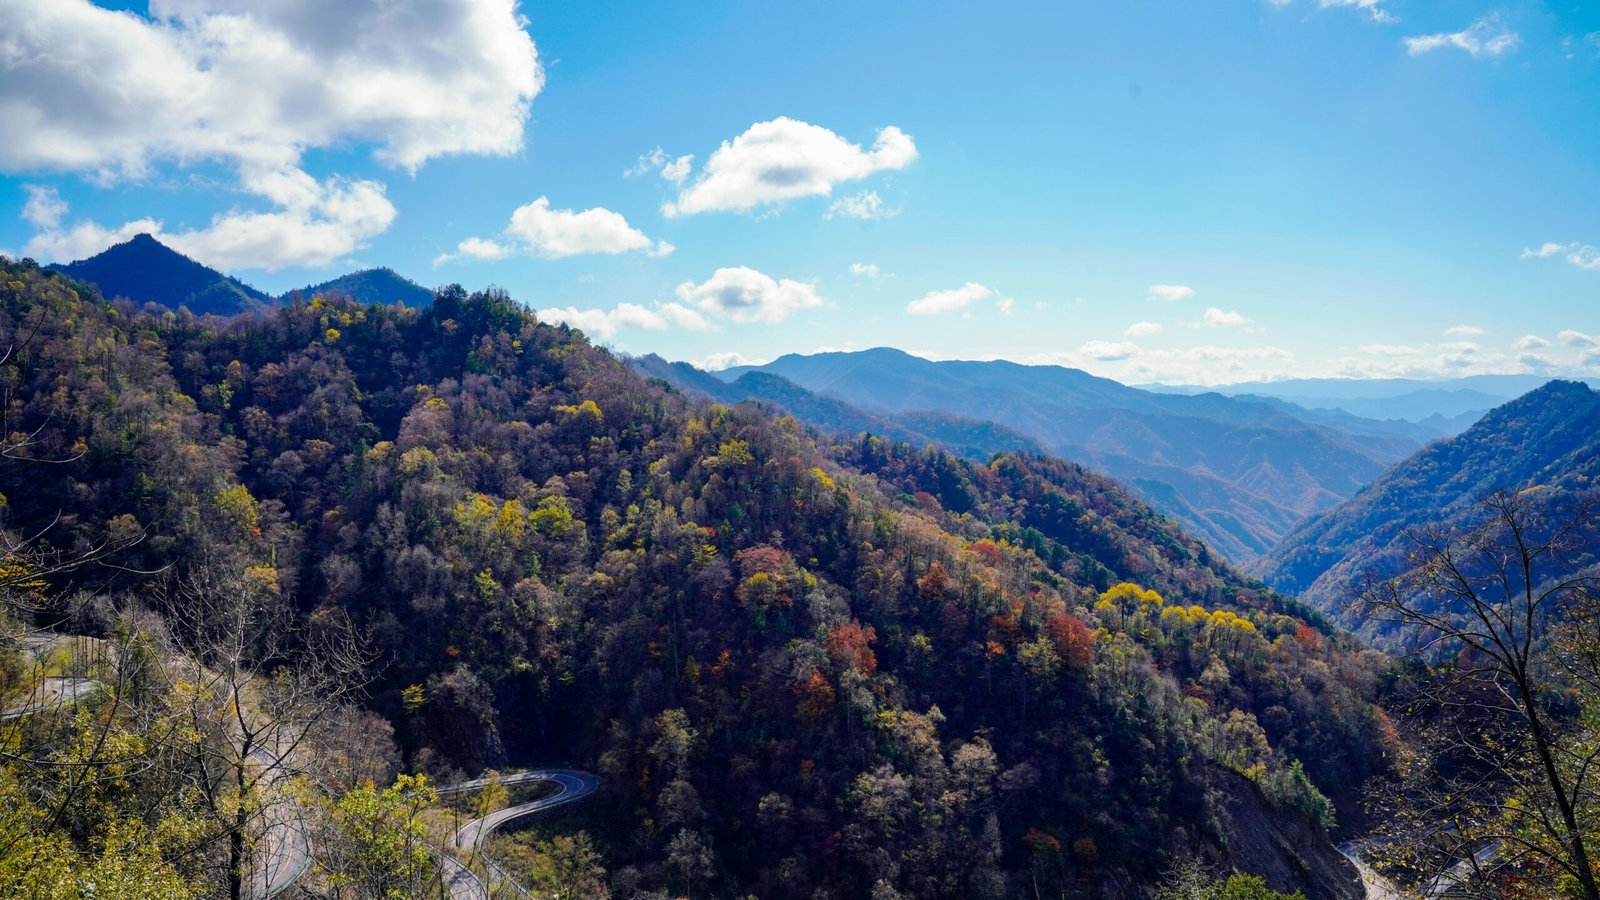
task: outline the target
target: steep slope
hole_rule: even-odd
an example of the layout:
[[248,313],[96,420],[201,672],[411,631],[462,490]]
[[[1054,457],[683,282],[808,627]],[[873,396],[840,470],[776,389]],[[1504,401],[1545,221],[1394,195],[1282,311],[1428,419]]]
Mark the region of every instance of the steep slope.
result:
[[1428,526],[1470,523],[1478,497],[1497,489],[1519,490],[1538,485],[1558,491],[1589,487],[1600,474],[1600,395],[1581,382],[1554,381],[1496,408],[1457,437],[1433,443],[1398,465],[1349,500],[1296,528],[1276,549],[1251,565],[1249,570],[1276,588],[1332,612],[1350,600],[1368,577],[1392,575],[1411,548],[1407,533]]
[[386,267],[361,270],[331,280],[285,293],[281,299],[288,303],[297,295],[306,298],[319,294],[338,294],[364,304],[378,303],[389,304],[400,302],[411,307],[422,307],[433,303],[434,292]]
[[[88,567],[62,586],[140,591],[165,567],[235,566],[314,627],[347,614],[368,632],[381,661],[372,703],[390,719],[412,765],[438,772],[562,758],[605,779],[585,821],[609,867],[613,895],[950,897],[1059,895],[1142,896],[1177,852],[1238,861],[1319,899],[1356,897],[1354,877],[1326,851],[1327,800],[1364,778],[1381,739],[1368,656],[1287,600],[1262,591],[1115,483],[1062,460],[1011,455],[978,465],[936,450],[868,437],[832,444],[754,406],[697,402],[648,381],[571,329],[546,325],[501,293],[442,289],[431,309],[369,308],[344,299],[292,305],[224,327],[114,311],[39,270],[7,265],[0,280],[0,340],[38,324],[38,335],[4,363],[14,423],[74,457],[45,478],[8,481],[4,525],[69,543],[139,534],[116,567]],[[1227,835],[1259,818],[1282,832],[1245,858]],[[1247,777],[1269,816],[1236,807],[1216,786]]]
[[197,314],[233,315],[240,312],[263,309],[275,303],[270,296],[218,271],[205,266],[167,247],[148,234],[139,234],[90,258],[54,267],[70,276],[95,285],[106,298],[125,297],[140,303],[153,302],[175,310],[183,306]]
[[[1281,404],[1232,398],[1213,393],[1194,395],[1159,394],[1132,388],[1076,370],[1002,362],[928,361],[892,349],[786,356],[760,368],[870,412],[888,415],[928,409],[996,423],[1031,438],[1048,450],[1124,479],[1148,500],[1236,563],[1253,559],[1278,541],[1295,523],[1346,498],[1420,445],[1407,431],[1370,423],[1360,434],[1344,430],[1340,422],[1317,423],[1284,411]],[[746,368],[722,373],[725,378],[740,377]]]

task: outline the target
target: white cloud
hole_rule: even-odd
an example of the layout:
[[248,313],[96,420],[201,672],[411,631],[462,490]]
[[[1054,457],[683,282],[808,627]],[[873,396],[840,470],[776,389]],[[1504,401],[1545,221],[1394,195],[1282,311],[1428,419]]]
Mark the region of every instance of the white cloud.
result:
[[547,197],[541,196],[531,203],[521,206],[514,211],[500,241],[470,237],[459,243],[456,253],[439,255],[434,261],[435,266],[462,256],[488,260],[502,259],[516,252],[525,252],[549,259],[588,254],[618,254],[639,250],[651,256],[666,256],[675,251],[675,246],[665,241],[653,241],[640,231],[631,227],[621,214],[599,207],[577,212],[570,209],[552,209]]
[[641,232],[631,227],[622,215],[604,208],[594,208],[579,212],[568,209],[551,209],[547,197],[542,197],[515,210],[505,231],[506,235],[516,239],[536,254],[550,259],[583,254],[616,254],[637,250],[645,251],[654,255],[666,255],[672,252],[672,246],[663,242],[654,243]]
[[1394,357],[1413,356],[1425,352],[1424,348],[1408,345],[1370,344],[1359,347],[1360,352],[1377,356]]
[[797,310],[819,306],[824,302],[811,284],[786,279],[776,280],[758,271],[746,267],[718,268],[709,280],[699,284],[687,280],[676,288],[676,296],[709,315],[730,318],[739,323],[781,321]]
[[[1089,341],[1075,351],[1034,354],[1013,358],[1018,363],[1040,365],[1061,365],[1084,369],[1129,383],[1156,382],[1210,385],[1251,380],[1267,380],[1289,376],[1294,357],[1291,352],[1277,347],[1222,347],[1207,345],[1157,350],[1143,349],[1130,342]],[[992,356],[983,358],[1012,358]]]
[[92,256],[114,244],[124,242],[140,233],[159,234],[163,227],[160,221],[147,218],[128,222],[114,229],[105,228],[93,222],[82,222],[69,228],[49,229],[33,236],[24,246],[23,254],[47,262],[71,262]]
[[1079,352],[1082,356],[1093,360],[1105,362],[1126,360],[1140,353],[1140,348],[1136,344],[1127,341],[1117,342],[1110,342],[1099,340],[1091,340],[1080,346]]
[[1456,341],[1412,346],[1394,345],[1372,345],[1359,348],[1361,355],[1337,358],[1328,374],[1340,377],[1371,378],[1410,378],[1431,379],[1478,374],[1554,373],[1574,372],[1586,364],[1583,360],[1584,344],[1564,341],[1570,349],[1559,347],[1547,340],[1530,335],[1512,344],[1510,353],[1485,348],[1472,341]]
[[1600,336],[1592,335],[1566,328],[1557,334],[1558,339],[1570,347],[1583,348],[1588,348],[1600,346]]
[[1397,22],[1397,18],[1382,8],[1383,0],[1318,0],[1319,8],[1355,8],[1368,13],[1375,22],[1387,24]]
[[151,18],[108,10],[82,0],[8,0],[8,27],[0,38],[0,105],[9,134],[0,148],[0,169],[51,169],[140,176],[157,160],[215,159],[275,170],[297,165],[304,150],[354,140],[374,144],[381,161],[414,170],[432,157],[460,153],[505,155],[520,150],[529,103],[544,84],[536,49],[512,0],[450,0],[430,4],[259,2],[255,0],[151,0]]
[[1131,337],[1138,337],[1151,335],[1160,332],[1163,326],[1159,323],[1144,321],[1140,321],[1132,324],[1124,330],[1124,335]]
[[1154,284],[1148,288],[1150,296],[1169,301],[1178,301],[1194,296],[1195,292],[1193,288],[1185,285],[1163,284]]
[[1520,259],[1547,258],[1563,254],[1569,263],[1581,269],[1590,270],[1600,269],[1600,249],[1590,245],[1582,245],[1576,242],[1562,244],[1551,242],[1545,242],[1538,249],[1525,248],[1520,255]]
[[782,116],[771,121],[756,123],[730,142],[725,142],[710,156],[698,178],[662,209],[668,217],[714,211],[743,211],[796,198],[829,195],[838,183],[859,180],[879,171],[904,169],[918,157],[912,138],[893,125],[880,130],[871,151],[851,143],[825,128]]
[[876,279],[882,277],[880,268],[875,264],[852,263],[849,268],[850,274],[860,277],[871,279]]
[[995,291],[978,283],[968,282],[959,288],[948,290],[929,292],[922,297],[909,303],[906,308],[907,312],[914,315],[936,315],[957,311],[995,295]]
[[886,207],[876,191],[864,191],[855,195],[837,199],[829,207],[825,214],[825,219],[832,219],[837,216],[870,221],[894,217],[900,214],[900,209]]
[[723,351],[709,354],[705,357],[693,363],[696,368],[709,372],[720,371],[737,366],[760,365],[765,362],[752,360],[735,351]]
[[675,185],[681,185],[688,177],[692,169],[693,155],[685,155],[674,158],[664,152],[661,147],[656,147],[649,153],[640,156],[636,164],[624,172],[625,177],[635,178],[653,171],[659,171],[662,178]]
[[[8,122],[7,139],[0,143],[0,172],[59,171],[80,173],[101,184],[148,176],[159,163],[219,162],[236,169],[243,192],[272,201],[271,211],[231,210],[215,215],[207,228],[161,236],[163,240],[206,263],[226,268],[322,265],[349,253],[389,226],[396,214],[380,182],[331,177],[320,182],[299,169],[307,150],[369,144],[378,160],[414,172],[430,158],[455,154],[510,154],[521,148],[528,106],[544,84],[536,49],[512,0],[458,0],[429,4],[316,4],[243,0],[151,0],[149,17],[101,8],[83,0],[7,0],[7,28],[0,32],[0,120]],[[88,221],[64,229],[58,216],[31,243],[54,252],[78,251],[96,233],[108,238],[150,228],[148,219],[108,228]]]
[[1234,311],[1225,311],[1215,307],[1211,307],[1204,312],[1202,320],[1203,324],[1210,327],[1233,327],[1244,325],[1248,320],[1240,314]]
[[475,237],[470,237],[458,243],[457,252],[441,254],[433,259],[433,265],[437,266],[456,258],[463,257],[491,261],[503,259],[511,255],[515,250],[507,244]]
[[38,228],[47,229],[59,227],[61,220],[69,208],[67,203],[61,199],[55,188],[39,185],[29,184],[23,185],[28,197],[21,214],[23,219]]
[[1414,56],[1445,48],[1456,48],[1464,51],[1474,58],[1497,58],[1515,50],[1520,44],[1520,36],[1504,26],[1496,14],[1481,18],[1465,30],[1451,33],[1446,32],[1408,37],[1403,40],[1409,54]]
[[566,324],[580,329],[590,336],[604,340],[613,337],[618,331],[626,329],[663,330],[674,325],[692,330],[706,330],[710,326],[703,316],[676,303],[670,303],[650,308],[630,303],[622,303],[610,310],[590,309],[582,310],[572,307],[542,309],[537,311],[537,316],[544,321]]
[[1002,297],[996,300],[996,307],[1002,315],[1010,317],[1015,309],[1015,299],[1010,297]]
[[215,215],[207,228],[165,233],[162,222],[144,218],[110,229],[93,222],[44,228],[29,240],[24,250],[42,260],[63,261],[84,258],[141,232],[150,233],[178,251],[208,265],[223,269],[259,268],[267,270],[299,265],[327,265],[363,246],[367,240],[387,229],[396,215],[382,184],[371,180],[351,181],[337,177],[319,182],[297,168],[245,173],[245,188],[278,206],[272,211],[258,212],[235,209]]
[[1442,334],[1446,336],[1455,337],[1471,337],[1485,334],[1485,329],[1481,327],[1463,324],[1450,327],[1443,330]]

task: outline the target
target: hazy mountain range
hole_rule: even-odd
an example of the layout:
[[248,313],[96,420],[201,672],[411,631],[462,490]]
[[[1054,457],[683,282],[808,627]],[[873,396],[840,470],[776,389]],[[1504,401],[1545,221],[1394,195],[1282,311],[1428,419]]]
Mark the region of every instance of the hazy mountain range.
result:
[[[763,366],[729,369],[714,376],[723,386],[707,380],[707,373],[654,372],[679,384],[726,400],[748,398],[775,403],[824,427],[852,429],[836,417],[805,412],[819,401],[778,398],[771,385],[748,381],[751,374],[779,375],[805,390],[906,428],[908,416],[938,413],[958,418],[941,421],[967,437],[975,433],[969,422],[993,422],[1045,450],[1120,478],[1141,496],[1232,560],[1245,562],[1268,550],[1302,518],[1336,505],[1426,442],[1451,433],[1443,423],[1371,420],[1335,410],[1311,410],[1277,399],[1152,392],[1062,367],[995,362],[928,361],[893,349],[784,357]],[[968,451],[1016,449],[968,443]],[[1007,433],[988,435],[1003,441]]]
[[431,304],[434,292],[386,268],[362,270],[275,297],[180,254],[148,234],[139,234],[94,256],[67,264],[51,266],[75,278],[96,285],[107,299],[122,297],[141,303],[152,302],[175,309],[184,307],[197,314],[230,315],[279,305],[297,293],[304,295],[337,293],[363,303],[385,303],[402,302],[411,307]]
[[1163,393],[1201,393],[1214,391],[1231,396],[1271,397],[1311,409],[1339,410],[1364,417],[1434,423],[1454,431],[1462,430],[1489,409],[1536,389],[1550,379],[1545,376],[1526,374],[1480,375],[1434,381],[1398,378],[1386,379],[1329,378],[1290,379],[1270,382],[1245,382],[1211,388],[1198,386],[1149,384],[1140,387]]

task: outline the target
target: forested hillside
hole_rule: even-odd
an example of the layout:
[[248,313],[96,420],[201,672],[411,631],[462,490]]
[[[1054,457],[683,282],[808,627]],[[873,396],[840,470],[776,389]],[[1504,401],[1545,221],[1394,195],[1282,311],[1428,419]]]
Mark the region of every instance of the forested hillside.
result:
[[[757,371],[779,375],[827,397],[837,398],[870,413],[886,415],[931,411],[992,422],[1023,435],[1049,451],[1120,478],[1146,500],[1235,563],[1240,565],[1267,551],[1302,518],[1330,507],[1353,493],[1420,445],[1417,425],[1348,418],[1343,422],[1283,404],[1209,394],[1158,394],[1058,366],[1025,366],[1005,361],[930,361],[888,348],[870,350],[782,356]],[[743,377],[750,368],[721,372],[725,378]]]
[[93,284],[108,298],[124,297],[139,303],[153,302],[175,309],[185,307],[197,314],[229,315],[272,305],[273,298],[235,279],[195,261],[167,247],[148,234],[139,234],[92,257],[56,267],[75,278]]
[[1359,887],[1323,831],[1359,810],[1332,808],[1386,759],[1385,717],[1372,705],[1381,661],[1303,610],[1251,583],[1113,482],[1056,459],[1010,454],[983,463],[876,438],[834,443],[752,406],[703,403],[646,380],[575,331],[542,323],[503,293],[444,289],[421,311],[316,296],[257,317],[221,320],[109,306],[89,287],[22,263],[0,272],[0,342],[14,349],[3,365],[9,429],[52,460],[5,480],[5,529],[36,535],[66,553],[111,545],[116,556],[47,579],[57,595],[80,590],[175,612],[162,583],[197,568],[236,571],[312,624],[347,616],[368,634],[375,661],[370,705],[391,721],[407,767],[437,773],[558,760],[589,767],[605,780],[584,825],[605,857],[612,896],[991,897],[1077,893],[1138,897],[1184,853],[1260,875],[1312,897],[1358,897]]
[[388,304],[401,303],[412,307],[425,306],[432,302],[433,292],[426,288],[386,267],[359,270],[334,279],[288,292],[281,299],[288,301],[297,295],[305,299],[320,294],[328,295],[337,294],[363,304],[372,303]]
[[[1401,572],[1427,530],[1469,528],[1481,514],[1479,498],[1496,490],[1522,491],[1537,488],[1538,518],[1561,518],[1573,494],[1592,490],[1600,473],[1600,395],[1579,381],[1553,381],[1493,410],[1461,435],[1430,445],[1392,469],[1353,498],[1296,528],[1276,549],[1250,567],[1269,584],[1337,616],[1367,585]],[[1592,557],[1582,554],[1571,561],[1581,566]]]

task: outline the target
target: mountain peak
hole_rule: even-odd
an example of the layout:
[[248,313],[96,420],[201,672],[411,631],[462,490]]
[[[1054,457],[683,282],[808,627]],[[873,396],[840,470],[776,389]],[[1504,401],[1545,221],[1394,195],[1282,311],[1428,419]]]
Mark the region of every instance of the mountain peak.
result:
[[386,267],[378,267],[356,271],[331,280],[285,293],[281,299],[286,301],[297,295],[307,297],[319,294],[339,294],[361,303],[390,304],[400,302],[411,307],[431,306],[434,298],[434,292]]
[[264,307],[272,302],[268,295],[218,271],[202,264],[167,246],[150,233],[140,233],[89,258],[52,267],[72,277],[95,285],[106,298],[123,297],[141,303],[151,302],[173,309],[185,307],[198,314],[230,315]]

